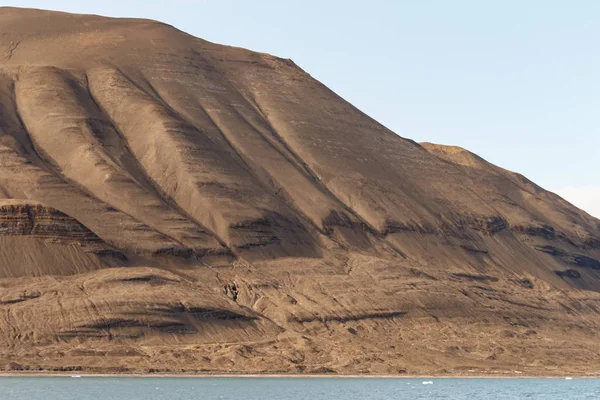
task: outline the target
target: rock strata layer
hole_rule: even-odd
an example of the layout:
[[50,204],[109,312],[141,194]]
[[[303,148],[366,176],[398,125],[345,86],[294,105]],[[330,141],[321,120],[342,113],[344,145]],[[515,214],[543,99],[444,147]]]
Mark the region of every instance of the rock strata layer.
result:
[[21,235],[27,235],[32,237],[49,239],[66,244],[70,243],[82,245],[97,243],[101,240],[91,231],[76,220],[55,209],[38,204],[33,203],[21,202],[0,201],[0,235],[4,236]]

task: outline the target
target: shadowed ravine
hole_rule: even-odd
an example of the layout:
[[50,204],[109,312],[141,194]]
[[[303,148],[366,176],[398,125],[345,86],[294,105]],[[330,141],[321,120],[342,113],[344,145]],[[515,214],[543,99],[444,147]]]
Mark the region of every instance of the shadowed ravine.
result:
[[15,370],[119,372],[290,372],[479,374],[518,370],[538,375],[596,371],[600,367],[597,334],[600,323],[600,221],[515,173],[502,169],[461,148],[414,142],[397,135],[353,107],[289,60],[197,39],[163,23],[0,7],[0,344],[0,367]]

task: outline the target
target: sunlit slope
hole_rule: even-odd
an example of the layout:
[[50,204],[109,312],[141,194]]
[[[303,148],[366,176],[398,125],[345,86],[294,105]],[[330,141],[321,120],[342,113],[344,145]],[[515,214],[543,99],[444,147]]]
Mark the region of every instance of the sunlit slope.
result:
[[[0,325],[0,340],[8,346],[4,358],[27,353],[28,365],[59,369],[71,364],[108,371],[129,364],[135,369],[175,370],[189,363],[194,370],[394,372],[413,366],[413,371],[491,365],[508,367],[525,363],[512,351],[525,336],[531,339],[531,354],[544,362],[565,358],[549,350],[548,339],[572,350],[572,360],[594,360],[592,335],[597,331],[600,283],[600,221],[517,174],[498,167],[461,148],[414,142],[397,135],[353,107],[289,60],[200,40],[163,23],[2,7],[0,15],[0,305],[8,317]],[[581,345],[569,347],[569,334],[579,337]],[[436,342],[437,332],[444,330],[445,348]],[[469,340],[480,345],[479,350],[463,350]],[[334,358],[326,350],[334,345],[341,350]],[[68,361],[46,356],[62,353]],[[113,354],[105,362],[94,355]],[[387,354],[377,361],[372,354]]]

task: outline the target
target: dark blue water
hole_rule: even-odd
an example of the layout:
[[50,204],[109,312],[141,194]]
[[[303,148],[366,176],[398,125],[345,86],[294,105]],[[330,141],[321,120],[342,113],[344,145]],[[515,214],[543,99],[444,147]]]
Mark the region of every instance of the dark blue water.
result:
[[[85,400],[89,399],[126,400],[189,400],[193,399],[238,400],[265,400],[269,399],[286,400],[342,400],[365,399],[373,400],[432,399],[496,399],[559,399],[563,400],[600,399],[600,379],[397,379],[313,378],[126,378],[84,377],[80,378],[60,377],[38,378],[34,377],[20,378],[0,378],[0,400]],[[430,380],[433,384],[422,384]]]

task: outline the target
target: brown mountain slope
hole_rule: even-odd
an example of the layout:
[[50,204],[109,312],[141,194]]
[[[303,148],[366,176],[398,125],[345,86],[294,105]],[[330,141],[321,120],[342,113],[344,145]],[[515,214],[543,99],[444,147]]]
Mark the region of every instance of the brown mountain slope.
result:
[[353,107],[288,60],[200,40],[159,22],[80,15],[0,7],[0,199],[0,366],[26,369],[116,371],[197,371],[443,373],[596,371],[600,366],[597,333],[600,322],[600,222],[519,175],[497,167],[460,148],[421,144],[399,137]]

